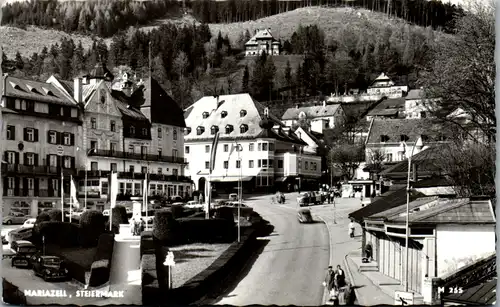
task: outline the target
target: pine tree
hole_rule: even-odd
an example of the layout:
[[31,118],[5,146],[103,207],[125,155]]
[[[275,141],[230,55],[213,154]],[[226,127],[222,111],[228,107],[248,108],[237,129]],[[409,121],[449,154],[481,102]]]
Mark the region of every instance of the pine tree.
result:
[[16,69],[21,70],[24,68],[24,61],[19,51],[17,51],[15,57],[15,63]]
[[241,90],[244,93],[248,93],[249,91],[249,84],[250,76],[249,72],[248,65],[245,65],[245,68],[243,74]]

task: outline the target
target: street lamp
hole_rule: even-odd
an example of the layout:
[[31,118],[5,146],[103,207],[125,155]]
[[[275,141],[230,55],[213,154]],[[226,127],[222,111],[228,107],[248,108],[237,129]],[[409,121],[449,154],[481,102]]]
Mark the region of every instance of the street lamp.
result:
[[[408,267],[409,269],[409,262],[408,264],[409,258],[409,214],[410,192],[410,185],[411,163],[411,158],[413,154],[416,147],[422,148],[423,144],[421,136],[419,137],[416,142],[411,151],[410,155],[407,156],[408,162],[407,186],[407,193],[406,212],[405,235],[405,260],[406,258],[405,267],[405,292],[408,292],[409,276],[409,272]],[[408,146],[405,141],[401,141],[400,148],[404,154],[408,152],[407,148]]]

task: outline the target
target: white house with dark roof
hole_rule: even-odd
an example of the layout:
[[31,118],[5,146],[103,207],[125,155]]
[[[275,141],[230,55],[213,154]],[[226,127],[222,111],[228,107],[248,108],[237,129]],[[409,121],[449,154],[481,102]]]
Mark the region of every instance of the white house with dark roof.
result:
[[405,110],[406,118],[422,118],[431,117],[431,113],[438,99],[426,98],[424,88],[414,89],[410,90],[405,98]]
[[2,170],[3,190],[2,211],[4,217],[14,212],[21,213],[30,216],[37,216],[41,209],[61,208],[61,172],[67,177],[76,175],[78,148],[81,144],[81,129],[82,115],[76,103],[57,87],[51,84],[4,75],[2,79],[3,84],[2,103],[3,118],[2,122],[4,134],[2,138],[3,147],[2,158]]
[[383,100],[367,113],[366,118],[367,121],[371,121],[374,118],[394,118],[392,119],[400,118],[405,118],[405,98],[391,98],[389,99],[385,99]]
[[280,55],[280,42],[274,38],[271,32],[270,28],[268,29],[258,30],[255,34],[249,41],[245,43],[245,56],[257,56],[265,52],[269,55]]
[[[206,180],[211,179],[217,189],[229,192],[237,186],[237,182],[241,178],[244,188],[248,190],[258,189],[263,190],[271,190],[280,184],[305,186],[306,182],[319,180],[321,173],[321,157],[306,153],[303,148],[308,145],[301,140],[275,116],[248,94],[234,94],[236,95],[205,96],[193,104],[185,110],[185,118],[187,129],[184,139],[185,145],[185,154],[189,163],[187,173],[193,179],[197,190],[204,191]],[[209,174],[209,164],[211,148],[216,132],[220,132],[214,169],[211,176]]]
[[408,91],[408,86],[396,85],[394,81],[384,73],[381,73],[372,83],[367,89],[367,95],[383,95],[389,98],[396,98],[403,97]]
[[290,127],[301,122],[306,123],[313,132],[322,133],[324,129],[331,129],[343,124],[345,119],[345,115],[341,104],[327,104],[323,101],[322,105],[305,107],[290,108],[286,110],[281,119],[285,125]]

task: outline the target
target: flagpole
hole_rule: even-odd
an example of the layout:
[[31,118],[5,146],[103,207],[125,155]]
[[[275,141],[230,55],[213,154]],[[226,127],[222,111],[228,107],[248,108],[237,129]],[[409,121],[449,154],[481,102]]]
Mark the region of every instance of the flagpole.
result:
[[[64,180],[62,164],[61,167],[61,202],[62,218],[62,222],[64,222],[64,217],[65,213],[64,212],[64,189],[63,180]],[[62,161],[62,156],[61,159]]]
[[72,220],[72,207],[73,203],[72,190],[71,192],[72,188],[71,189],[72,185],[72,175],[70,175],[70,206],[69,221],[71,224]]
[[145,229],[147,232],[148,228],[148,189],[149,181],[148,183],[149,171],[149,166],[148,164],[147,174],[146,172],[145,180],[144,185],[145,183],[145,188],[143,189],[144,193],[144,195],[143,200],[145,204],[146,216],[146,227]]

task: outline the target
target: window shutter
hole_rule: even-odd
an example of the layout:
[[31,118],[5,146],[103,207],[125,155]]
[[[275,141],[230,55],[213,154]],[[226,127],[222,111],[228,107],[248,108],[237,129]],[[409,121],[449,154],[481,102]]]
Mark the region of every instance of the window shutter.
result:
[[34,181],[34,196],[39,196],[39,178],[35,178]]
[[8,184],[8,177],[4,177],[3,180],[3,195],[7,196]]
[[38,129],[34,129],[34,141],[37,142],[39,141],[38,136]]
[[62,156],[58,156],[57,161],[57,166],[58,168],[62,167],[62,158],[63,158]]
[[50,155],[47,155],[46,158],[46,165],[49,166],[50,166]]
[[28,180],[27,178],[23,178],[23,196],[27,196],[28,194]]
[[15,177],[14,181],[15,179],[14,194],[16,196],[20,196],[19,193],[20,183],[20,179],[19,177]]
[[53,190],[53,184],[52,179],[48,179],[48,190],[51,191]]
[[15,164],[19,164],[19,153],[17,152],[15,152]]
[[23,164],[25,165],[29,165],[27,164],[28,160],[27,157],[27,153],[23,153]]
[[71,133],[70,136],[70,145],[73,146],[75,145],[75,135]]
[[27,141],[28,139],[27,128],[23,128],[24,134],[24,141]]
[[47,143],[51,144],[51,141],[50,136],[51,130],[50,130],[48,131],[47,132]]
[[11,136],[12,140],[15,140],[16,139],[15,134],[15,129],[16,131],[15,126],[11,126]]
[[8,162],[8,153],[6,150],[4,153],[4,161],[7,162]]
[[75,167],[75,157],[71,157],[71,168],[74,169]]
[[34,165],[37,166],[39,165],[39,154],[34,154]]
[[56,144],[61,144],[61,133],[57,132],[55,132],[56,134]]

